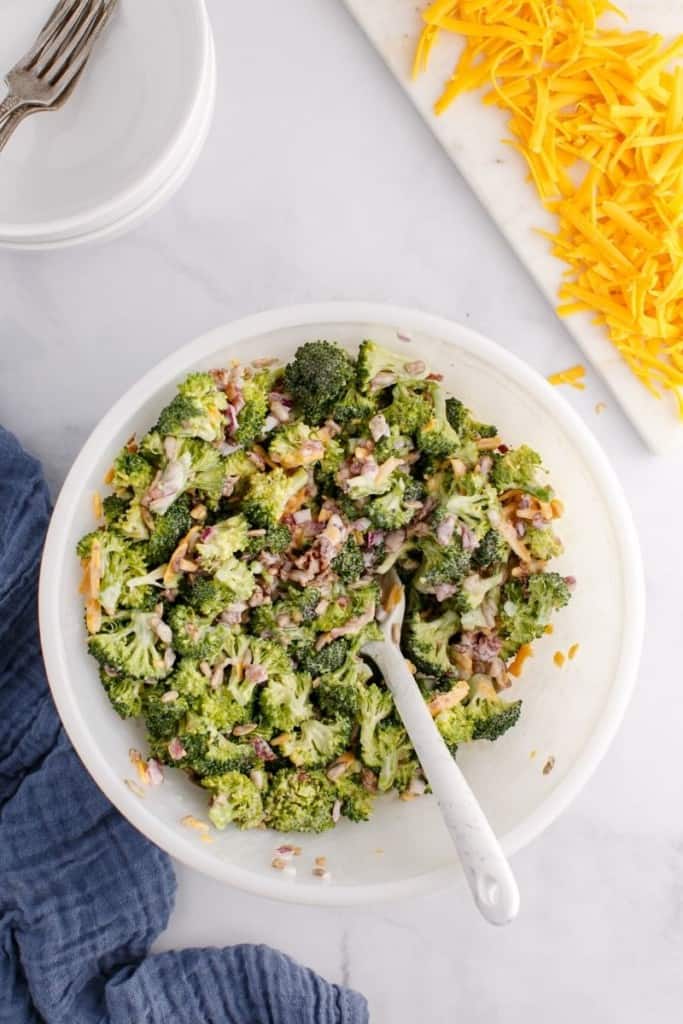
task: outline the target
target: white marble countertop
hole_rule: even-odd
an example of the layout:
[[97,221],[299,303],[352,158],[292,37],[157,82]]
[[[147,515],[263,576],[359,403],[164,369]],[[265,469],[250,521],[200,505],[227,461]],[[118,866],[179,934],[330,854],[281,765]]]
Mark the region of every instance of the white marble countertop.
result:
[[[105,408],[163,355],[214,325],[265,307],[323,299],[360,298],[416,306],[466,322],[510,348],[545,374],[578,361],[573,344],[338,0],[262,0],[255,24],[251,6],[210,1],[220,65],[217,114],[210,140],[192,177],[170,206],[136,232],[105,247],[43,255],[0,255],[0,420],[42,459],[55,491],[83,441]],[[272,904],[231,890],[178,866],[178,907],[158,948],[251,941],[272,943],[329,977],[362,990],[370,1000],[373,1024],[409,1024],[426,1013],[434,1024],[460,1020],[469,1024],[593,1024],[679,1021],[683,979],[683,784],[672,752],[680,749],[683,706],[680,695],[682,546],[674,537],[683,504],[683,460],[658,460],[649,455],[594,374],[586,391],[565,393],[612,458],[633,507],[644,551],[649,589],[649,625],[639,686],[625,723],[606,760],[572,808],[532,846],[513,858],[523,897],[522,915],[512,928],[497,932],[479,921],[464,892],[457,890],[405,903],[344,912]],[[599,418],[593,408],[600,399],[609,406]]]

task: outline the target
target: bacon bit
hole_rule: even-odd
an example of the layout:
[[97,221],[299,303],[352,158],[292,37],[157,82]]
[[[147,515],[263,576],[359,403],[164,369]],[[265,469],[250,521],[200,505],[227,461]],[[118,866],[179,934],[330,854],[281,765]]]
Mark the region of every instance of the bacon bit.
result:
[[275,850],[275,854],[285,859],[289,859],[293,856],[300,856],[302,852],[302,847],[287,844],[279,846]]
[[427,375],[426,379],[430,381],[442,382],[445,376],[441,373],[432,372]]
[[315,866],[312,871],[313,876],[327,882],[331,880],[331,874],[326,868],[319,866]]
[[544,633],[548,635],[552,635],[554,632],[554,626],[552,623],[548,623],[544,629]]
[[569,660],[573,660],[578,652],[580,648],[580,643],[575,643],[570,646],[568,652],[568,656]]
[[112,465],[103,478],[103,483],[106,485],[110,485],[114,479],[115,473],[114,467]]
[[598,402],[595,406],[594,412],[598,415],[600,415],[605,412],[607,407],[604,402]]
[[180,824],[187,828],[203,833],[209,833],[210,829],[209,825],[206,822],[202,821],[191,815],[187,815],[181,819]]
[[[261,737],[256,736],[250,741],[256,755],[259,759],[265,762],[275,761],[277,757],[269,744]],[[274,746],[276,741],[271,741]],[[284,737],[280,740],[284,742]]]
[[560,651],[556,651],[553,656],[553,660],[556,667],[561,668],[564,666],[566,659],[564,653]]
[[92,508],[93,514],[95,519],[100,519],[103,514],[103,506],[101,497],[98,491],[94,491],[92,497]]
[[548,775],[553,769],[555,765],[555,757],[551,755],[547,759],[543,767],[542,771],[543,775]]
[[565,511],[563,503],[558,499],[553,499],[550,503],[550,507],[552,514],[553,518],[557,519],[562,517]]
[[192,519],[196,521],[203,522],[206,518],[208,510],[204,504],[198,504],[191,510],[190,515]]
[[138,444],[136,440],[136,435],[134,434],[130,436],[125,445],[126,450],[130,453],[136,453],[138,450]]
[[469,685],[464,681],[459,681],[446,693],[439,693],[426,704],[433,718],[442,712],[458,705],[462,703],[469,694]]
[[480,451],[488,451],[497,449],[502,442],[502,438],[499,436],[495,436],[490,438],[479,438],[476,442],[476,448]]
[[509,674],[517,678],[521,676],[527,659],[533,657],[533,648],[531,644],[525,644],[521,646],[508,670]]
[[361,783],[363,787],[370,792],[376,793],[378,789],[378,780],[376,775],[369,769],[364,767],[361,772]]
[[581,390],[585,389],[585,384],[581,381],[586,375],[586,368],[582,365],[576,365],[566,370],[550,375],[547,379],[551,385],[556,386],[567,384],[577,389]]

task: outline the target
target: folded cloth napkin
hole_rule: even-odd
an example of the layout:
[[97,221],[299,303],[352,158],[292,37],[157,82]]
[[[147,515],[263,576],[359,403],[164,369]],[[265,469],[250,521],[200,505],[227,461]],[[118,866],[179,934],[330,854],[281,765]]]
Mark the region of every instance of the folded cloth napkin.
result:
[[40,653],[36,615],[38,564],[50,513],[50,503],[39,463],[23,451],[16,440],[0,427],[0,1024],[250,1024],[364,1024],[369,1020],[365,1000],[357,994],[331,984],[271,948],[243,945],[225,949],[192,950],[148,956],[149,946],[167,924],[176,890],[171,860],[124,821],[87,775],[62,729],[50,697]]

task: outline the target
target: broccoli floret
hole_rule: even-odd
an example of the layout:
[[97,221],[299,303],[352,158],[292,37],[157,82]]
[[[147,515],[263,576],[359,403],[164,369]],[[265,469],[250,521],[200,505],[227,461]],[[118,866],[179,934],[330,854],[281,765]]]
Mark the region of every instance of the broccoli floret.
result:
[[506,660],[513,656],[521,646],[541,637],[544,633],[553,612],[562,608],[568,603],[571,595],[569,588],[563,577],[556,573],[541,573],[528,576],[526,581],[510,580],[503,587],[501,598],[501,610],[499,631],[504,640],[501,656]]
[[334,827],[332,812],[336,799],[336,789],[327,777],[324,771],[302,771],[283,769],[275,773],[265,799],[265,820],[270,827],[282,832],[310,832],[319,833]]
[[202,500],[214,509],[221,498],[226,477],[225,462],[216,448],[207,442],[192,438],[183,438],[179,440],[171,437],[166,439],[164,448],[166,459],[159,477],[148,491],[145,498],[150,511],[162,516],[183,493],[193,491],[201,492]]
[[235,725],[245,722],[245,708],[236,701],[226,687],[222,686],[215,690],[211,689],[204,693],[196,704],[194,714],[206,723],[206,728],[195,721],[195,729],[208,732],[213,729],[223,734],[229,733]]
[[267,528],[278,523],[284,514],[288,501],[308,484],[308,473],[304,468],[300,468],[291,475],[287,475],[282,469],[277,468],[268,473],[258,474],[250,479],[243,507],[245,515],[256,527]]
[[148,732],[148,737],[154,756],[165,762],[171,760],[168,750],[168,742],[177,735],[188,711],[188,703],[186,699],[180,696],[174,699],[168,699],[167,694],[174,692],[155,689],[145,693],[143,704],[143,715]]
[[238,415],[238,424],[234,434],[234,440],[248,448],[262,435],[266,418],[269,411],[269,394],[275,379],[279,376],[279,371],[263,370],[244,380],[242,387],[242,396],[245,403]]
[[405,503],[416,500],[412,496],[419,492],[419,488],[414,488],[412,478],[400,474],[396,479],[391,489],[385,494],[370,501],[367,507],[367,514],[374,526],[388,531],[399,529],[408,524],[414,517],[416,510]]
[[451,397],[446,400],[446,413],[448,421],[464,443],[473,439],[496,437],[498,432],[496,426],[476,422],[469,411],[462,402],[455,398]]
[[455,754],[459,745],[467,742],[473,738],[474,722],[465,705],[459,704],[439,713],[434,720],[438,730],[452,754]]
[[225,419],[223,413],[228,404],[225,393],[219,390],[210,374],[202,373],[192,373],[179,387],[179,393],[161,413],[155,429],[161,436],[188,437],[198,438],[210,442],[222,440],[225,432]]
[[247,453],[243,450],[238,450],[225,457],[223,461],[226,479],[232,482],[233,492],[247,482],[250,477],[260,473],[259,467],[255,461],[251,459]]
[[150,464],[141,454],[123,449],[114,462],[111,483],[112,489],[116,492],[131,492],[135,495],[142,495],[151,484],[154,474],[154,469]]
[[405,383],[399,383],[393,389],[392,403],[382,411],[389,425],[396,426],[401,434],[414,435],[420,427],[424,426],[432,418],[432,403],[423,396],[424,388],[417,389]]
[[471,479],[473,483],[471,489],[473,493],[463,493],[455,492],[449,495],[445,501],[440,507],[436,518],[440,520],[447,516],[451,515],[475,534],[476,537],[482,539],[490,531],[492,515],[500,514],[500,506],[495,490],[491,487],[474,479],[475,475],[472,474],[459,483],[461,488],[466,487]]
[[402,459],[395,457],[390,457],[383,462],[379,464],[368,461],[364,466],[364,471],[348,479],[345,484],[349,496],[352,500],[357,501],[372,496],[386,494],[394,484],[396,470],[402,465]]
[[486,534],[472,553],[471,563],[473,568],[481,572],[490,573],[500,569],[507,563],[510,553],[510,547],[497,530],[490,529]]
[[230,593],[232,602],[247,602],[253,594],[256,584],[255,578],[246,564],[234,558],[230,558],[217,570],[215,579],[224,585]]
[[341,667],[334,672],[328,673],[320,677],[315,693],[315,697],[322,712],[329,716],[341,715],[350,718],[355,718],[359,714],[361,694],[363,688],[373,674],[367,663],[361,658],[352,654],[345,661]]
[[204,530],[197,545],[197,549],[202,569],[214,573],[218,570],[237,553],[243,551],[248,545],[248,535],[249,525],[245,517],[241,515],[237,515],[230,518],[216,522]]
[[367,615],[373,614],[380,597],[378,584],[372,582],[333,596],[324,612],[317,617],[314,623],[315,630],[319,632],[327,632],[344,625],[351,620]]
[[499,492],[503,492],[513,489],[518,489],[535,496],[541,500],[549,501],[552,496],[552,489],[548,486],[541,485],[538,481],[538,474],[543,465],[539,454],[526,445],[522,445],[518,448],[495,456],[491,477],[492,482]]
[[245,551],[250,558],[255,558],[264,551],[276,554],[284,553],[292,544],[292,535],[288,526],[284,524],[277,524],[268,528],[263,535],[249,537]]
[[357,365],[357,385],[361,391],[375,392],[399,383],[423,379],[429,374],[425,364],[417,360],[408,360],[403,356],[383,348],[370,340],[365,340],[360,344]]
[[133,679],[129,677],[120,675],[111,675],[102,668],[99,673],[102,683],[112,706],[118,715],[123,719],[139,717],[142,712],[145,683],[140,679]]
[[[378,787],[381,792],[388,792],[395,784],[402,764],[415,761],[415,753],[405,730],[402,725],[389,723],[380,725],[376,735],[375,754],[378,759],[371,767],[379,768]],[[364,752],[364,760],[368,763]]]
[[346,542],[339,553],[332,561],[331,566],[334,572],[345,582],[352,582],[357,580],[363,575],[364,569],[363,555],[357,543],[352,536]]
[[191,703],[208,693],[210,682],[209,678],[200,670],[197,662],[190,658],[183,657],[177,662],[172,675],[167,682],[170,689],[177,692]]
[[364,822],[370,819],[373,809],[375,794],[366,789],[356,778],[347,773],[335,781],[336,794],[341,803],[341,813],[353,822]]
[[449,545],[442,545],[428,535],[421,539],[419,547],[422,557],[420,568],[413,578],[413,584],[416,590],[421,593],[433,593],[440,584],[456,584],[463,579],[469,568],[470,556],[468,552],[464,550],[459,537],[455,536]]
[[493,742],[516,724],[520,716],[522,701],[506,702],[502,701],[489,678],[482,675],[474,675],[471,681],[470,698],[466,707],[467,715],[472,725],[472,739],[485,739]]
[[168,612],[168,622],[173,634],[173,647],[179,654],[199,661],[204,660],[211,661],[218,655],[229,633],[228,629],[221,625],[212,626],[212,616],[203,616],[187,605],[178,604],[172,606]]
[[461,440],[459,435],[453,428],[448,420],[444,392],[438,384],[430,384],[428,391],[432,401],[432,416],[417,430],[417,443],[420,450],[429,456],[442,458],[457,452],[461,445]]
[[232,822],[241,829],[255,828],[262,822],[264,810],[260,791],[252,781],[243,774],[234,771],[202,780],[202,785],[209,789],[214,793],[209,812],[209,817],[213,825],[220,830],[225,829]]
[[378,410],[378,400],[377,395],[362,394],[353,384],[336,402],[331,413],[330,417],[350,430],[355,423],[367,423]]
[[425,621],[418,612],[412,613],[407,620],[404,640],[406,654],[419,670],[430,676],[441,678],[454,676],[455,670],[448,656],[448,648],[454,635],[460,630],[460,615],[453,609],[448,608],[439,617]]
[[550,526],[543,528],[532,527],[528,528],[524,537],[524,542],[534,558],[543,561],[547,561],[560,555],[563,550],[562,542],[554,532]]
[[168,561],[181,539],[191,529],[190,503],[188,497],[184,496],[172,504],[165,514],[156,517],[154,521],[154,528],[147,545],[147,561],[152,566],[158,566]]
[[269,455],[272,461],[287,469],[292,469],[304,466],[309,466],[322,461],[325,455],[325,446],[318,433],[309,426],[301,421],[294,421],[281,427],[273,433],[269,448]]
[[315,635],[310,626],[306,625],[300,617],[296,619],[292,617],[292,607],[288,601],[279,601],[272,605],[264,604],[252,610],[250,617],[249,629],[254,635],[271,639],[285,648],[291,653],[296,653],[300,651],[308,651],[315,645]]
[[157,634],[163,631],[160,627],[164,625],[156,612],[133,611],[129,613],[121,613],[104,621],[101,631],[88,639],[90,653],[102,664],[134,678],[147,678],[162,679],[171,671],[164,658],[164,648]]
[[99,579],[99,589],[98,598],[106,615],[113,616],[119,607],[147,608],[154,603],[155,597],[151,587],[142,585],[130,587],[129,583],[146,574],[146,565],[141,548],[131,543],[112,531],[100,530],[91,533],[82,538],[77,547],[77,553],[83,561],[95,559],[96,569]]
[[284,377],[285,386],[301,410],[304,420],[315,425],[322,422],[331,415],[336,403],[351,385],[354,378],[354,365],[347,353],[337,344],[321,340],[307,343],[298,349],[292,362],[285,368]]
[[[242,633],[230,633],[225,639],[223,645],[223,651],[230,664],[230,673],[227,683],[227,687],[230,693],[240,706],[244,708],[250,708],[255,694],[256,687],[263,684],[262,673],[254,672],[254,666],[259,664],[259,641]],[[267,653],[264,649],[263,657],[267,657]],[[286,657],[285,652],[280,652]]]
[[473,574],[467,577],[463,582],[457,600],[458,610],[461,615],[461,626],[463,630],[475,630],[488,627],[494,619],[498,609],[499,602],[500,587],[505,575],[502,570],[496,574],[486,577]]
[[228,739],[214,730],[204,731],[205,721],[188,715],[187,732],[179,732],[179,739],[187,754],[180,765],[189,768],[202,779],[215,777],[233,771],[247,773],[260,763],[252,745],[247,742],[237,742]]
[[297,732],[290,733],[280,744],[280,750],[295,766],[303,768],[316,768],[326,766],[345,750],[349,743],[351,732],[351,722],[345,718],[338,718],[330,722],[323,722],[316,719],[309,719],[303,722]]
[[290,730],[310,717],[312,710],[309,699],[311,691],[311,678],[305,674],[295,674],[293,670],[285,674],[272,676],[260,693],[260,708],[264,721],[275,731]]
[[129,499],[115,494],[112,494],[105,497],[102,502],[103,508],[103,513],[106,526],[110,528],[115,528],[128,511],[130,503]]
[[201,616],[213,620],[223,611],[235,602],[235,592],[231,586],[211,577],[197,576],[185,592],[189,604]]
[[390,458],[395,457],[403,459],[407,455],[415,450],[415,446],[411,437],[401,433],[398,427],[392,425],[389,435],[384,435],[376,442],[374,450],[374,458],[379,462],[384,462]]
[[359,706],[360,718],[360,733],[361,755],[364,762],[371,767],[381,764],[377,733],[379,724],[393,712],[394,706],[391,694],[388,690],[381,689],[375,684],[370,684],[361,690]]

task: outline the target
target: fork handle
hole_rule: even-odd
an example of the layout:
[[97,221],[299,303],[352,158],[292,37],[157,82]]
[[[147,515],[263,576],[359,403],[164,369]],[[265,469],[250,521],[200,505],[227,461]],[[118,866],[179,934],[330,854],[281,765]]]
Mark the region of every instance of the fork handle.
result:
[[0,153],[2,151],[17,128],[22,121],[33,112],[31,107],[25,106],[16,109],[10,114],[0,121]]
[[398,648],[388,643],[373,642],[363,646],[363,652],[374,660],[384,675],[394,698],[396,705],[440,808],[444,822],[457,851],[475,902],[485,919],[496,925],[508,924],[518,914],[520,900],[519,892],[512,870],[493,831],[469,785],[438,732],[426,703]]
[[13,115],[16,110],[24,105],[24,101],[9,93],[0,104],[0,128],[2,128],[7,120]]

